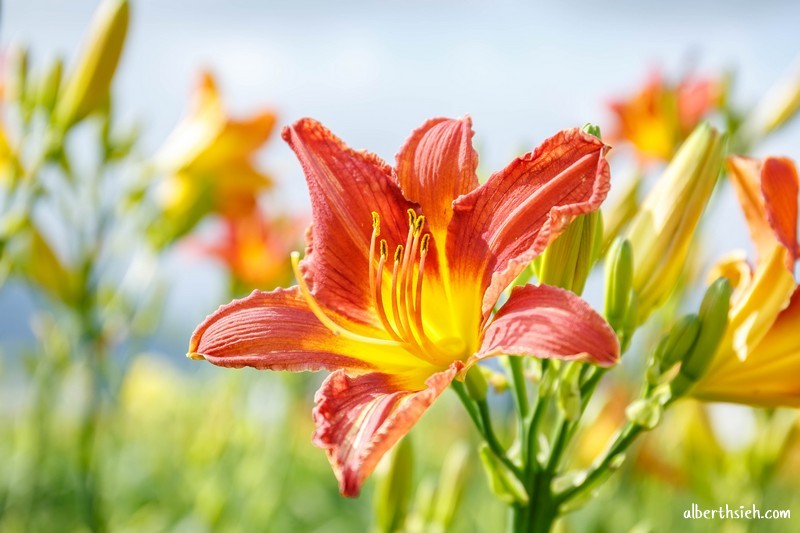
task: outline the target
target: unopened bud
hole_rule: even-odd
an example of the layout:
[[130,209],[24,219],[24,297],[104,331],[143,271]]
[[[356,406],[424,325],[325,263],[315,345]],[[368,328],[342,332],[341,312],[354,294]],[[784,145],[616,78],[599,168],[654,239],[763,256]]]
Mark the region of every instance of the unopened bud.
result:
[[688,314],[677,321],[668,334],[662,338],[656,350],[655,359],[663,373],[684,359],[687,354],[689,353],[698,337],[700,329],[700,321],[697,315],[693,314]]
[[685,393],[697,380],[701,378],[710,364],[725,333],[728,321],[728,315],[732,290],[730,283],[724,278],[719,278],[709,286],[702,301],[698,315],[700,323],[700,330],[696,340],[691,350],[684,358],[678,375],[672,383],[672,396],[678,397]]
[[637,425],[649,430],[655,428],[660,421],[663,412],[663,408],[660,403],[651,398],[636,400],[627,407],[625,412],[628,420]]
[[127,31],[129,14],[129,2],[125,0],[104,0],[96,12],[85,44],[77,64],[68,77],[55,110],[55,119],[62,129],[67,129],[100,107],[108,97],[109,91],[123,48]]
[[527,505],[529,501],[529,497],[525,488],[520,481],[493,453],[486,444],[483,444],[479,450],[479,454],[486,473],[489,480],[490,489],[495,496],[503,502],[510,505],[515,504],[520,504]]
[[613,329],[619,333],[625,320],[631,301],[631,291],[633,280],[633,248],[627,239],[618,238],[612,244],[605,261],[605,315],[606,319]]
[[602,242],[600,254],[601,257],[605,255],[614,241],[628,224],[635,216],[639,209],[639,191],[643,178],[643,174],[638,174],[628,183],[620,196],[612,200],[610,204],[607,201],[602,211],[604,224],[603,229]]
[[575,421],[580,417],[581,409],[581,393],[579,383],[581,365],[572,363],[568,363],[562,375],[558,385],[557,394],[557,405],[559,410],[567,421]]
[[478,401],[485,401],[488,388],[488,383],[481,369],[478,365],[473,365],[466,374],[465,383],[466,387],[469,394],[472,399]]
[[378,473],[374,499],[376,523],[378,531],[389,533],[401,530],[408,513],[410,499],[413,487],[413,447],[410,439],[406,435],[393,449],[387,458],[389,462],[384,471]]
[[466,479],[470,464],[469,457],[469,447],[463,442],[458,442],[448,452],[444,460],[439,479],[439,488],[433,508],[431,522],[443,531],[450,531],[454,517],[463,497],[466,484]]
[[49,69],[41,80],[39,87],[39,92],[37,100],[37,104],[48,113],[52,112],[56,103],[59,89],[61,82],[63,66],[63,60],[59,57],[51,64]]
[[598,210],[575,218],[561,235],[548,245],[538,264],[537,273],[541,283],[559,287],[569,290],[577,294],[581,294],[589,274],[599,254],[600,239],[602,234],[602,219]]
[[26,99],[26,95],[28,87],[29,55],[27,48],[18,47],[14,47],[10,53],[11,75],[8,86],[8,92],[7,99],[22,105]]
[[645,201],[626,233],[635,251],[633,287],[639,298],[639,323],[643,322],[655,308],[662,304],[674,289],[685,265],[698,224],[714,188],[721,168],[726,138],[707,124],[700,124],[682,145]]
[[754,109],[745,119],[741,127],[741,131],[747,143],[757,142],[770,133],[780,128],[795,116],[800,108],[800,62],[798,62],[787,75],[770,88]]

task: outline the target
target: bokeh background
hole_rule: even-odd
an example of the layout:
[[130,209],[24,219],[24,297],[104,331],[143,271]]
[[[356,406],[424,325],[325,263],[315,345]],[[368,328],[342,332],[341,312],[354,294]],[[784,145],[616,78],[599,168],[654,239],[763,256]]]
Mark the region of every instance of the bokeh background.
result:
[[[608,101],[635,90],[655,68],[676,79],[686,72],[712,76],[733,74],[732,100],[750,106],[798,59],[800,3],[792,1],[713,1],[519,2],[515,1],[297,2],[134,0],[130,33],[114,88],[120,122],[142,124],[139,153],[155,154],[188,107],[188,96],[201,68],[214,72],[229,109],[242,115],[262,106],[275,110],[280,127],[307,115],[321,121],[353,147],[370,149],[390,161],[409,133],[430,116],[472,116],[482,173],[489,174],[559,129],[591,123],[609,125]],[[320,376],[283,376],[246,371],[229,373],[183,358],[193,326],[230,297],[223,265],[176,245],[158,267],[166,290],[160,324],[135,352],[117,356],[128,370],[121,394],[122,418],[111,440],[103,443],[107,459],[105,504],[114,530],[184,530],[354,531],[370,527],[370,490],[357,502],[340,499],[323,454],[309,443],[311,394]],[[718,456],[706,449],[679,459],[706,473],[702,493],[677,466],[662,464],[657,455],[638,462],[649,474],[606,487],[597,503],[574,516],[569,527],[592,530],[698,528],[679,519],[691,502],[740,504],[755,490],[777,506],[791,500],[780,483],[764,486],[733,466],[753,441],[757,415],[744,408],[715,407],[711,419],[699,415],[697,447],[723,446]],[[4,0],[0,13],[0,47],[26,42],[37,62],[60,53],[74,54],[97,3],[83,0]],[[30,393],[19,352],[35,342],[30,319],[37,301],[23,285],[10,281],[0,289],[0,341],[3,345],[0,408],[7,424],[19,423]],[[6,468],[5,530],[47,529],[63,522],[78,530],[80,521],[69,496],[70,474],[45,461],[52,474],[34,491],[43,506],[24,522],[12,495],[25,473]],[[467,421],[447,400],[414,431],[419,479],[436,472],[450,444],[472,438]],[[309,208],[300,168],[287,146],[275,134],[257,157],[277,183],[274,194],[281,205],[303,215]],[[722,190],[707,228],[706,262],[733,248],[749,246],[743,220],[729,190]],[[494,531],[504,519],[502,507],[492,501],[478,468],[473,468],[455,530]],[[758,152],[800,157],[800,138],[796,122],[758,148]],[[615,183],[629,179],[632,169],[623,157],[613,170]],[[62,396],[68,416],[70,394],[81,395],[79,383]],[[589,284],[588,299],[597,304],[600,290]],[[698,466],[707,453],[721,464]],[[677,427],[696,415],[689,407]],[[457,419],[446,426],[436,421]]]

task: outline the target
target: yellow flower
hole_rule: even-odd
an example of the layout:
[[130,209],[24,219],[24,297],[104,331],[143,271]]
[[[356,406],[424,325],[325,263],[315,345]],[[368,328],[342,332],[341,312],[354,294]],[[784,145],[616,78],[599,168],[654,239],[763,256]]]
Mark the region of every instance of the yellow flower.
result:
[[736,157],[728,161],[729,172],[742,204],[759,256],[754,272],[742,257],[729,259],[718,266],[717,271],[729,278],[736,289],[729,314],[728,331],[709,368],[692,391],[693,395],[704,400],[734,402],[760,406],[800,406],[800,301],[800,293],[792,271],[800,249],[797,240],[798,176],[794,165],[789,159],[767,158],[763,162]]
[[253,154],[267,141],[275,123],[275,114],[264,110],[244,120],[233,120],[226,114],[215,82],[210,73],[202,72],[195,94],[193,106],[189,114],[174,130],[156,157],[157,166],[168,175],[158,192],[158,200],[166,218],[183,226],[177,229],[179,234],[188,230],[203,216],[211,211],[230,216],[251,212],[255,207],[258,193],[271,185],[269,177],[257,170],[252,163]]

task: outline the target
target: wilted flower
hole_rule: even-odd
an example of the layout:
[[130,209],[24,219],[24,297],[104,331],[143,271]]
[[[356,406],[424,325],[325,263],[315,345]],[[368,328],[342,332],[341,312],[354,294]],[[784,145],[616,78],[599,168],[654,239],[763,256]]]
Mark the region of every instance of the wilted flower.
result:
[[166,219],[181,226],[176,229],[178,236],[191,228],[200,218],[213,211],[229,217],[239,216],[255,210],[258,193],[272,184],[270,178],[255,168],[252,161],[254,154],[267,140],[275,124],[275,115],[269,111],[262,111],[245,120],[235,120],[227,117],[215,81],[209,72],[203,72],[199,79],[190,113],[174,130],[156,157],[157,166],[169,175],[158,190],[158,199]]
[[616,116],[617,124],[612,137],[629,141],[644,158],[652,158],[669,161],[675,151],[704,117],[710,114],[720,102],[722,93],[720,83],[715,80],[686,76],[677,85],[673,85],[664,80],[659,72],[653,73],[640,92],[625,100],[613,101],[610,106]]
[[732,402],[763,406],[800,406],[800,334],[800,292],[793,276],[794,265],[800,251],[797,238],[798,176],[793,162],[782,158],[767,158],[763,162],[733,156],[728,163],[729,173],[739,196],[758,254],[755,270],[742,258],[729,259],[718,266],[718,272],[728,277],[736,289],[730,310],[728,331],[708,370],[691,392],[700,399]]
[[345,495],[354,496],[380,459],[413,425],[454,378],[481,359],[502,354],[590,361],[604,366],[617,362],[620,348],[612,329],[583,300],[568,291],[544,285],[517,287],[497,313],[491,314],[502,292],[574,217],[597,209],[610,185],[604,143],[576,129],[561,132],[479,185],[475,172],[478,158],[471,145],[471,120],[432,119],[415,131],[399,153],[395,169],[370,153],[351,150],[316,121],[304,118],[282,133],[302,163],[311,196],[313,217],[304,261],[292,254],[299,285],[269,293],[254,291],[249,297],[221,307],[197,328],[190,342],[188,356],[223,366],[295,371],[324,369],[332,372],[316,395],[314,443],[325,449]]

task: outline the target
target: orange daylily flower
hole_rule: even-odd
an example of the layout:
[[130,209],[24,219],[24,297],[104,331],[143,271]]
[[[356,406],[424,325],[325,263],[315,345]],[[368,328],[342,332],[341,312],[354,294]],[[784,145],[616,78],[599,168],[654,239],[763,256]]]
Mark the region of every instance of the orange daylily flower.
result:
[[223,262],[237,281],[249,287],[276,287],[291,282],[292,276],[289,254],[299,241],[302,231],[301,220],[288,217],[270,217],[258,209],[241,216],[227,217],[222,220],[224,233],[218,242],[203,247],[205,252]]
[[266,142],[275,124],[275,114],[269,111],[262,111],[247,119],[237,120],[229,118],[224,109],[216,83],[210,73],[204,71],[199,79],[190,113],[174,130],[156,157],[157,165],[169,174],[159,192],[160,202],[168,218],[194,222],[209,211],[214,211],[226,216],[235,216],[255,209],[257,194],[272,184],[270,178],[255,168],[252,161],[254,153]]
[[706,400],[732,402],[760,406],[800,406],[800,305],[800,290],[793,275],[794,265],[800,253],[798,241],[798,175],[794,164],[788,159],[771,157],[761,161],[732,156],[728,162],[729,173],[744,211],[758,255],[755,270],[742,258],[729,259],[718,266],[718,272],[728,277],[735,289],[726,335],[707,372],[695,386],[692,392],[694,396]]
[[669,160],[680,145],[701,121],[705,117],[718,105],[721,97],[721,85],[714,80],[686,77],[677,85],[668,85],[659,72],[653,73],[640,92],[625,100],[614,101],[609,105],[617,120],[612,138],[623,139],[632,143],[641,156],[647,159]]
[[608,192],[610,176],[603,142],[577,129],[560,132],[480,185],[476,176],[477,156],[470,141],[473,135],[469,118],[430,120],[414,132],[398,154],[394,169],[369,152],[352,150],[319,123],[304,118],[282,132],[304,169],[312,203],[312,218],[305,258],[292,254],[298,285],[268,293],[256,291],[219,309],[198,326],[191,339],[188,356],[222,366],[296,371],[332,370],[316,395],[314,444],[325,449],[344,495],[354,497],[383,454],[404,436],[451,381],[480,360],[502,354],[589,361],[604,366],[618,362],[619,345],[611,328],[587,303],[568,291],[546,285],[517,287],[497,313],[492,313],[502,292],[576,215],[596,210]]

